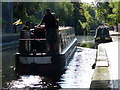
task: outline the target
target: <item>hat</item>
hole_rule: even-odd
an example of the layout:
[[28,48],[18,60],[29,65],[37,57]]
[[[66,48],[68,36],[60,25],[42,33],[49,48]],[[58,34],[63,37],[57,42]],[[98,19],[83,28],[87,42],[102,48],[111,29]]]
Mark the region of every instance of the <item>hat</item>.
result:
[[47,7],[46,12],[50,12],[50,8],[48,8]]
[[30,21],[26,21],[26,25],[28,23],[32,23]]

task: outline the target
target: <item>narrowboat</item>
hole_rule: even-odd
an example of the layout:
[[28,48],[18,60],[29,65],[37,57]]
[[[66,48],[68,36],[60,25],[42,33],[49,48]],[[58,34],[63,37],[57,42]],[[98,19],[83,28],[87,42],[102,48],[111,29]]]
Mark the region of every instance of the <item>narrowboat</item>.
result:
[[77,41],[76,36],[75,38],[74,28],[72,27],[59,27],[58,31],[59,49],[59,54],[57,54],[51,55],[47,53],[48,51],[45,35],[45,30],[44,26],[40,26],[33,29],[30,29],[30,31],[24,30],[21,31],[19,42],[19,49],[17,53],[15,55],[15,62],[16,72],[19,73],[36,73],[52,71],[61,70],[65,70],[67,65],[69,62],[76,49]]
[[95,42],[98,43],[103,43],[112,42],[112,38],[109,33],[109,28],[107,26],[103,25],[99,26],[98,27],[96,30],[96,33],[94,39]]

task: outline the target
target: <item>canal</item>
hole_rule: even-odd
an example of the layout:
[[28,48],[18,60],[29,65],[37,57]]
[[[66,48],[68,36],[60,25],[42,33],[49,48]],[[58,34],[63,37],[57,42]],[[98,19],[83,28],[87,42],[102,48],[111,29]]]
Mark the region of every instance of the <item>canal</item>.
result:
[[63,72],[57,73],[57,74],[55,73],[44,75],[43,74],[39,75],[20,75],[22,76],[16,75],[15,70],[15,58],[14,56],[15,54],[18,50],[18,48],[11,49],[7,49],[2,51],[2,84],[3,88],[7,88],[18,89],[16,88],[26,89],[28,90],[32,88],[33,89],[41,89],[48,88],[52,89],[59,88],[89,88],[90,86],[92,76],[93,72],[93,71],[92,67],[91,67],[95,60],[96,56],[96,49],[81,47],[78,46],[76,51],[73,57],[67,67],[67,70]]

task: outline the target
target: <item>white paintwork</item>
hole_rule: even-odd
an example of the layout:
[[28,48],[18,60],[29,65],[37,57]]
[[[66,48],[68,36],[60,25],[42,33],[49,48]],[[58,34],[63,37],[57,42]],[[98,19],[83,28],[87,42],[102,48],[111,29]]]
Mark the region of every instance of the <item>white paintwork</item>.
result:
[[29,64],[33,63],[38,64],[50,64],[51,62],[51,57],[49,56],[45,57],[20,57],[20,61],[19,59],[20,63],[25,64]]
[[75,42],[77,39],[75,38],[70,44],[69,46],[64,49],[61,53],[61,54],[65,54],[68,50]]

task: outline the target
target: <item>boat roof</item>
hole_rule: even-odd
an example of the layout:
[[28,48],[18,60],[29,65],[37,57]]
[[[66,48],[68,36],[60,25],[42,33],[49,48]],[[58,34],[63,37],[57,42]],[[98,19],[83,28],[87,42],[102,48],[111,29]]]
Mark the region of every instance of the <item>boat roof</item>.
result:
[[73,29],[73,27],[66,26],[68,27],[59,27],[58,31],[59,30],[60,31],[67,31]]

